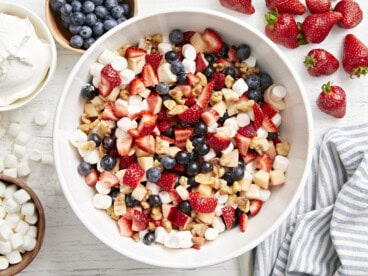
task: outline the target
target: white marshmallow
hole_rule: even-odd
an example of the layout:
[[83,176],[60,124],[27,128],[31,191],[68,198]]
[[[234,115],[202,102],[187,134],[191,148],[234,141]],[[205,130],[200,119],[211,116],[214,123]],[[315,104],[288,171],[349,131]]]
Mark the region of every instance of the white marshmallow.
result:
[[6,199],[4,203],[4,206],[7,212],[10,213],[15,213],[21,210],[21,205],[17,203],[15,199],[13,197],[9,197],[11,198]]
[[205,161],[209,161],[214,158],[216,157],[216,155],[215,151],[211,148],[209,152],[205,155],[204,154],[203,158]]
[[19,251],[17,250],[10,252],[5,255],[10,265],[11,264],[16,264],[21,262],[22,261],[22,257]]
[[11,123],[9,126],[7,131],[10,136],[12,137],[16,137],[21,130],[21,125],[18,123]]
[[248,86],[244,80],[243,78],[238,78],[240,79],[236,80],[232,86],[232,90],[235,91],[240,97],[244,92],[248,91]]
[[90,65],[89,73],[93,76],[95,76],[99,77],[102,69],[103,69],[104,65],[100,63],[96,62],[95,62]]
[[98,209],[107,209],[111,206],[112,202],[112,198],[110,196],[102,194],[95,194],[92,201],[93,202],[93,206]]
[[217,239],[218,235],[219,235],[219,231],[217,229],[209,227],[205,232],[204,235],[205,239],[211,241]]
[[0,254],[4,255],[11,252],[12,250],[11,242],[9,241],[0,241]]
[[142,230],[144,231],[139,231],[138,234],[141,241],[144,237],[149,231],[147,230]]
[[27,176],[31,173],[31,169],[27,161],[23,161],[19,163],[17,167],[17,174],[19,177],[23,177]]
[[157,194],[155,195],[159,194],[161,188],[157,184],[147,181],[146,186],[147,189],[151,191],[152,194]]
[[177,77],[171,70],[171,64],[167,63],[164,63],[159,66],[157,71],[159,80],[160,82],[173,83],[177,81]]
[[142,101],[143,100],[141,96],[137,95],[133,95],[131,96],[130,96],[128,101],[128,105],[139,105]]
[[4,224],[0,226],[0,238],[5,241],[9,241],[10,236],[13,232],[11,228],[8,224]]
[[100,76],[93,76],[92,81],[93,86],[98,87],[101,80]]
[[221,217],[217,216],[215,216],[212,222],[212,224],[213,228],[217,230],[220,233],[224,231],[225,231],[226,227]]
[[181,185],[178,185],[175,190],[176,190],[182,200],[187,200],[189,196],[189,193],[187,189]]
[[287,92],[286,88],[284,86],[280,85],[277,85],[273,87],[270,94],[270,97],[272,101],[277,102],[281,100],[286,96]]
[[[2,217],[0,220],[0,225],[2,225],[6,223],[6,222]],[[6,213],[5,209],[3,209],[5,214],[4,215],[5,217]]]
[[120,128],[125,131],[129,130],[130,129],[137,128],[138,123],[134,120],[131,120],[127,117],[122,117],[117,123],[118,128]]
[[127,68],[127,61],[124,57],[117,55],[115,55],[112,60],[111,62],[111,66],[112,66],[114,70],[119,71],[119,72],[122,71]]
[[276,155],[274,159],[273,166],[274,169],[281,170],[282,172],[286,172],[288,168],[289,163],[289,159],[287,157],[279,155]]
[[271,121],[276,125],[274,126],[279,127],[281,123],[282,119],[281,115],[278,113],[276,113],[271,119]]
[[53,155],[48,153],[43,153],[41,159],[41,163],[44,164],[49,165],[53,165],[54,163]]
[[215,215],[217,216],[221,216],[222,214],[222,209],[224,206],[225,205],[218,204],[215,209]]
[[9,267],[9,263],[7,259],[5,258],[7,257],[1,256],[0,257],[0,270],[4,270],[8,268]]
[[5,183],[1,181],[0,182],[0,197],[1,197],[5,194],[6,188],[7,187]]
[[4,165],[6,169],[10,168],[14,168],[17,166],[18,160],[17,162],[17,157],[15,155],[11,154],[7,154],[4,159]]
[[194,61],[196,58],[196,49],[192,46],[194,45],[188,44],[186,44],[182,46],[182,53],[185,58],[189,60]]
[[106,195],[110,193],[111,189],[111,188],[106,186],[103,182],[99,181],[98,180],[95,186],[96,189],[99,194],[103,194]]
[[29,227],[30,227],[28,223],[22,220],[20,220],[15,228],[14,227],[15,232],[19,233],[23,235],[25,235],[29,229]]
[[10,185],[8,185],[6,186],[4,194],[5,198],[9,198],[13,196],[11,195],[13,195],[16,190],[17,192],[18,187],[16,185],[12,184]]
[[167,191],[160,191],[162,192],[158,192],[160,193],[158,194],[161,200],[162,204],[167,204],[173,201],[172,200],[172,199],[170,195]]
[[191,231],[180,231],[180,232],[173,230],[166,236],[164,241],[164,245],[169,248],[188,248],[192,246],[193,245],[191,241],[192,236],[190,232]]
[[21,214],[25,216],[33,216],[35,213],[35,204],[32,202],[28,202],[24,203],[21,207]]
[[115,133],[115,137],[119,139],[122,139],[131,138],[130,134],[124,130],[120,128],[116,128]]
[[163,244],[168,234],[164,228],[160,226],[158,227],[156,227],[155,232],[155,240],[158,244],[159,243]]
[[23,145],[27,144],[30,138],[30,134],[24,131],[20,131],[16,137],[14,141],[18,144]]
[[128,112],[131,114],[140,113],[143,109],[141,105],[129,105],[128,108]]
[[230,117],[232,118],[229,118],[225,120],[223,125],[225,126],[229,126],[233,125],[234,126],[238,126],[237,119],[234,117]]
[[86,142],[87,142],[88,137],[87,136],[84,132],[79,129],[76,129],[70,136],[69,141],[72,145],[76,147],[80,147],[82,145]]
[[169,43],[165,43],[163,42],[158,44],[158,49],[161,54],[165,54],[167,52],[172,50],[172,45]]
[[232,152],[234,148],[234,147],[233,143],[230,143],[228,147],[220,152],[222,152],[222,153],[226,155]]
[[19,204],[22,204],[31,199],[31,197],[27,191],[23,189],[20,189],[15,192],[14,191],[13,197],[15,201]]
[[192,247],[193,243],[192,242],[192,235],[190,231],[178,231],[177,234],[179,238],[180,242],[180,248],[188,248]]
[[271,194],[271,191],[270,190],[260,189],[259,200],[263,201],[267,201],[269,198]]
[[213,123],[207,127],[207,131],[210,133],[212,133],[216,132],[216,131],[218,127],[218,123],[216,122]]
[[126,69],[122,70],[119,74],[119,75],[121,79],[121,84],[124,86],[128,84],[135,78],[135,74],[134,71],[133,71],[129,69]]
[[50,114],[49,112],[45,110],[41,110],[35,114],[34,119],[35,124],[39,126],[43,126],[47,124],[49,120]]
[[98,56],[98,62],[103,65],[110,64],[116,55],[113,51],[106,49]]
[[246,126],[250,124],[250,119],[248,114],[246,113],[239,113],[236,118],[237,125],[240,127],[242,127]]
[[247,113],[251,121],[254,121],[254,114],[253,109],[247,112]]
[[11,235],[10,238],[11,245],[13,250],[17,249],[21,246],[22,246],[24,242],[23,235],[20,233],[15,233]]
[[38,215],[39,214],[35,213],[31,216],[25,216],[24,219],[26,222],[32,225],[36,224],[38,220]]
[[223,194],[223,195],[218,192],[216,192],[214,196],[214,197],[218,199],[218,202],[217,203],[221,205],[226,203],[228,199],[228,195],[227,194]]
[[15,228],[21,219],[20,215],[17,213],[8,213],[5,219],[6,223],[12,228]]
[[256,65],[256,57],[252,56],[250,56],[245,60],[244,61],[248,66],[249,67],[255,67]]
[[255,171],[255,167],[253,162],[249,162],[249,163],[245,165],[245,171],[252,175],[253,175]]
[[35,238],[36,237],[32,237],[28,235],[25,235],[24,238],[24,242],[22,246],[21,245],[21,249],[25,250],[26,251],[32,251],[36,246],[37,242]]
[[13,144],[13,153],[18,157],[23,157],[26,153],[26,147],[23,145]]
[[187,59],[188,58],[184,58],[182,62],[184,69],[185,72],[187,73],[192,72],[190,73],[195,73],[196,69],[196,66],[195,61]]
[[256,134],[257,132],[257,137],[260,138],[267,138],[268,136],[268,131],[262,126],[257,130]]
[[35,238],[37,237],[37,227],[33,225],[29,226],[28,230],[25,235],[26,236],[32,237]]
[[[140,105],[143,111],[144,110],[149,111],[149,107],[148,104],[147,99],[144,99],[141,103]],[[146,91],[150,91],[149,92],[151,91],[147,89]],[[148,98],[148,95],[147,96]]]

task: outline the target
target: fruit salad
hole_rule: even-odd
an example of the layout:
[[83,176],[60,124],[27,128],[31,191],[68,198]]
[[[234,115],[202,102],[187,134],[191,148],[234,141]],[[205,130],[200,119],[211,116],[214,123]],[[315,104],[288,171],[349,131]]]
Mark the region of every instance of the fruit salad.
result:
[[281,122],[281,111],[286,108],[285,97],[287,92],[284,86],[275,82],[267,72],[260,69],[250,47],[246,42],[236,45],[226,43],[215,29],[208,28],[199,31],[174,29],[167,34],[148,34],[134,44],[127,44],[116,50],[104,50],[90,67],[91,80],[80,88],[84,106],[79,125],[71,135],[70,142],[79,152],[81,160],[77,169],[86,184],[95,190],[95,194],[91,200],[94,207],[105,211],[115,221],[120,235],[148,245],[160,243],[169,248],[199,248],[207,241],[215,240],[221,232],[232,228],[236,231],[246,232],[248,219],[257,215],[270,196],[273,187],[285,184],[290,146],[281,136],[279,129]]

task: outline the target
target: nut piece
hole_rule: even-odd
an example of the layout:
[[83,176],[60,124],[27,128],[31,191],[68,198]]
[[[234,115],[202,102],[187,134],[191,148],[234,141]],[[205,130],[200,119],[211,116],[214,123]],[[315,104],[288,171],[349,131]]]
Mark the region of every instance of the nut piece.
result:
[[210,100],[211,105],[213,105],[217,103],[222,101],[223,95],[221,91],[216,91],[212,93]]
[[246,101],[242,101],[236,105],[237,110],[241,112],[247,112],[251,110],[252,110],[254,104],[254,100],[250,100]]
[[183,113],[184,111],[188,109],[189,108],[185,105],[175,105],[170,111],[169,109],[168,115],[174,115],[172,116],[177,115]]
[[276,151],[278,155],[287,156],[290,150],[290,146],[289,143],[285,142],[280,142],[282,143],[277,143],[276,146]]
[[226,88],[229,88],[230,89],[234,83],[235,81],[233,77],[229,75],[228,74],[225,78],[225,84]]
[[214,178],[209,174],[200,173],[195,176],[195,181],[198,183],[207,185],[211,185],[215,183],[215,178]]
[[177,104],[181,105],[185,104],[185,100],[183,98],[182,99],[183,95],[182,91],[178,90],[173,89],[175,90],[169,90],[169,95],[175,100]]
[[190,154],[194,149],[194,147],[191,141],[189,139],[185,141],[187,142],[186,143],[185,145],[186,149]]
[[165,107],[169,110],[171,110],[176,106],[176,102],[173,100],[172,100],[168,99],[170,100],[165,100],[163,103]]

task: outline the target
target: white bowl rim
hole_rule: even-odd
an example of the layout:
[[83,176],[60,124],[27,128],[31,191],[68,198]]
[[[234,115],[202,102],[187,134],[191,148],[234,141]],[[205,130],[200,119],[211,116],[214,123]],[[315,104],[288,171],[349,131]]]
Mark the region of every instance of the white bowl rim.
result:
[[12,103],[8,105],[4,106],[0,106],[0,112],[13,110],[22,107],[30,102],[40,94],[46,87],[53,77],[56,70],[57,62],[57,51],[55,42],[53,37],[45,22],[40,18],[40,16],[33,11],[28,8],[23,6],[23,5],[8,1],[1,1],[0,6],[6,7],[16,8],[19,11],[25,13],[29,15],[39,23],[42,28],[42,32],[46,34],[47,38],[47,42],[50,43],[51,53],[51,62],[50,67],[45,80],[44,80],[42,85],[36,90],[27,96],[23,98],[19,99]]
[[[60,181],[63,192],[74,212],[88,230],[96,236],[101,241],[119,253],[143,263],[161,267],[190,269],[213,265],[224,262],[237,257],[253,249],[274,232],[287,217],[298,200],[304,188],[312,160],[314,139],[312,113],[308,101],[304,87],[301,80],[287,61],[285,64],[291,72],[300,90],[303,103],[305,107],[308,130],[308,140],[306,160],[304,169],[301,180],[296,192],[286,208],[271,227],[256,239],[244,247],[229,254],[208,260],[203,260],[201,263],[194,266],[183,262],[183,265],[179,265],[167,263],[163,264],[146,256],[135,254],[116,246],[111,240],[106,239],[97,232],[84,214],[77,207],[71,204],[72,195],[65,185]],[[122,23],[105,34],[85,52],[74,66],[64,86],[68,87],[72,81],[71,77],[77,72],[88,57],[90,52],[92,52],[104,41],[112,34],[118,32],[126,26],[145,19],[159,15],[174,13],[186,13],[190,14],[197,13],[206,14],[223,18],[228,21],[241,25],[248,29],[256,35],[262,38],[269,47],[285,60],[287,60],[286,55],[270,40],[262,33],[250,25],[232,16],[213,10],[202,8],[188,8],[179,10],[174,8],[163,11],[155,12],[144,15],[139,15],[128,20]],[[62,117],[62,106],[67,94],[66,87],[60,97],[54,120],[53,138],[56,137],[58,129],[58,122]],[[60,169],[61,165],[58,156],[59,148],[57,143],[53,143],[53,149],[55,158],[54,161],[59,180],[64,179]]]

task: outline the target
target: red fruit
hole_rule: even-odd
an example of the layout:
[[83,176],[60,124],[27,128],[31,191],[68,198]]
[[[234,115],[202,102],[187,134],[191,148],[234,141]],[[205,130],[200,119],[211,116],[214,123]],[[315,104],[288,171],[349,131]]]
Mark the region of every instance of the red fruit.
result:
[[322,13],[327,12],[331,9],[331,0],[306,0],[306,3],[307,7],[312,14]]
[[255,13],[255,9],[253,5],[251,0],[220,0],[220,4],[224,7],[244,14],[251,14]]
[[337,22],[342,18],[342,14],[339,12],[329,11],[324,13],[318,14],[311,14],[306,17],[301,25],[301,31],[305,40],[310,43],[320,43],[326,38],[330,31]]
[[350,0],[342,0],[338,2],[334,8],[334,11],[339,12],[342,14],[342,19],[337,23],[340,27],[349,29],[354,27],[356,26],[362,21],[363,17],[363,12],[359,5],[356,1]]
[[298,39],[299,31],[297,24],[294,18],[291,14],[284,13],[280,13],[280,14],[276,11],[270,11],[265,15],[265,19],[267,24],[265,27],[265,35],[269,38],[274,42],[283,46],[290,49],[297,48],[301,44]]
[[195,97],[191,97],[187,99],[186,98],[185,105],[189,106],[189,107],[197,104],[197,101]]
[[133,138],[117,138],[116,141],[116,145],[118,153],[121,156],[128,156],[133,144]]
[[330,81],[322,86],[322,91],[317,99],[317,105],[321,111],[334,117],[339,118],[343,118],[346,113],[346,96],[345,92],[341,87],[337,86],[332,86]]
[[138,129],[136,128],[134,129],[129,129],[127,132],[131,137],[136,138],[140,136],[139,133]]
[[312,76],[330,75],[334,73],[339,67],[339,61],[336,59],[337,58],[327,51],[323,49],[312,49],[311,52],[310,50],[304,60],[304,64],[307,69],[308,73]]
[[270,104],[266,102],[262,102],[260,105],[260,107],[264,115],[270,118],[271,118],[279,112]]
[[142,80],[141,78],[137,77],[130,82],[128,88],[130,96],[131,95],[136,95],[140,93],[145,91],[146,89],[145,85]]
[[262,126],[269,132],[276,133],[278,132],[278,129],[269,117],[265,116],[262,122]]
[[85,177],[85,183],[89,186],[95,186],[99,178],[99,174],[97,170],[93,169],[92,169],[89,174],[88,173]]
[[343,53],[343,57],[342,61],[344,70],[350,75],[359,77],[368,73],[368,47],[360,40],[352,34],[349,34],[345,37]]
[[144,213],[136,209],[133,210],[132,223],[132,230],[135,231],[142,231],[146,229],[148,225],[149,219]]
[[206,108],[208,104],[214,88],[214,81],[210,81],[203,89],[197,100],[197,104],[203,109],[205,109]]
[[109,63],[102,68],[100,75],[101,73],[101,82],[106,85],[109,85],[110,88],[112,89],[112,88],[120,86],[121,82],[121,78],[120,77],[119,72],[114,69],[113,68]]
[[229,67],[233,67],[235,65],[226,58],[224,57],[220,57],[216,59],[215,62],[216,64],[220,64],[225,68]]
[[175,140],[171,138],[164,135],[160,135],[160,137],[159,138],[169,143],[170,144],[174,144],[175,142]]
[[301,15],[305,13],[306,9],[304,5],[298,0],[266,0],[266,5],[268,9],[272,10],[276,10],[280,13],[285,13],[297,15]]
[[182,212],[176,208],[173,215],[172,215],[170,220],[173,225],[178,227],[181,230],[183,230],[187,228],[188,224],[192,221],[191,217],[186,214]]
[[119,118],[123,117],[128,115],[128,108],[126,104],[124,104],[120,101],[115,101],[115,102],[113,106],[113,110],[112,110],[115,116]]
[[211,109],[208,111],[206,111],[201,114],[201,117],[205,124],[208,126],[218,121],[220,117],[220,116],[217,111]]
[[125,56],[127,58],[134,58],[143,56],[147,54],[147,51],[141,48],[132,46],[126,49]]
[[254,129],[257,130],[258,130],[261,125],[262,125],[264,117],[264,115],[260,107],[257,103],[254,103],[253,108],[254,120],[253,125],[254,123]]
[[196,72],[201,72],[206,69],[207,65],[208,67],[208,62],[205,57],[203,53],[198,52],[196,56],[195,62],[196,64]]
[[257,135],[257,133],[254,128],[252,124],[251,123],[243,127],[239,128],[237,132],[243,136],[250,138],[251,138]]
[[155,71],[151,65],[152,64],[147,63],[143,66],[141,75],[143,83],[145,86],[146,87],[154,87],[158,82],[158,78],[155,72]]
[[108,82],[102,79],[101,80],[98,84],[98,88],[99,94],[103,97],[107,97],[111,92],[113,88],[111,86]]
[[159,186],[165,191],[169,192],[173,190],[176,182],[177,182],[177,178],[176,174],[168,173],[163,173],[162,175],[161,173],[161,178],[155,183]]
[[174,133],[176,143],[182,143],[191,138],[193,134],[193,129],[191,128],[175,128]]
[[221,151],[227,148],[231,142],[231,140],[229,137],[222,133],[208,133],[206,136],[206,140],[208,145],[215,151]]
[[157,70],[160,64],[162,59],[163,59],[163,55],[158,53],[150,53],[152,54],[147,54],[145,57],[146,63],[150,64],[155,72],[157,72]]
[[268,154],[263,153],[263,154],[257,157],[254,162],[255,162],[255,167],[258,169],[263,170],[267,172],[270,172],[272,167],[272,160]]
[[115,187],[119,185],[119,181],[116,175],[113,173],[109,171],[104,171],[100,174],[99,179],[99,181],[103,183],[106,187]]
[[191,192],[188,199],[193,210],[200,213],[210,213],[214,211],[216,207],[218,202],[217,198],[211,197],[202,196],[197,192]]
[[225,77],[226,77],[224,73],[221,73],[216,71],[216,72],[213,73],[214,89],[216,90],[220,90],[225,87]]
[[139,136],[146,136],[152,133],[155,128],[157,125],[156,123],[157,119],[157,115],[152,114],[152,113],[147,112],[143,114],[141,120],[140,120],[137,128],[138,130]]
[[108,102],[105,107],[102,113],[102,119],[107,120],[113,121],[117,121],[120,119],[115,115],[114,110],[114,103],[112,102]]
[[162,105],[162,99],[157,93],[153,92],[151,92],[149,96],[147,98],[147,102],[149,110],[152,114],[157,114],[161,111]]
[[221,51],[223,44],[222,38],[213,30],[209,28],[206,28],[203,33],[202,36],[202,38],[206,44],[207,48],[205,49],[205,53],[217,54]]
[[186,31],[184,32],[183,33],[183,41],[177,46],[181,46],[185,44],[190,43],[190,41],[191,37],[196,33],[193,31]]
[[189,85],[176,85],[172,90],[178,91],[182,92],[184,98],[188,98],[192,96],[192,87]]
[[133,163],[135,164],[131,164],[127,169],[123,177],[123,182],[124,184],[129,186],[134,189],[140,182],[143,177],[145,173],[145,172],[140,166],[138,163]]
[[253,216],[257,215],[261,208],[262,208],[263,202],[260,200],[250,200],[250,208],[249,210],[251,215]]
[[171,123],[167,121],[159,121],[157,124],[157,126],[160,132],[164,132],[170,129],[171,127]]
[[239,151],[240,155],[244,157],[247,155],[251,138],[247,137],[244,136],[238,133],[237,133],[234,138],[235,139],[236,145]]
[[237,51],[236,46],[231,46],[229,49],[227,54],[228,58],[227,57],[228,61],[232,62],[236,62],[238,60],[236,52]]
[[152,135],[149,135],[145,136],[139,137],[135,139],[135,145],[142,150],[148,153],[153,154],[155,153],[155,140],[153,136]]
[[235,219],[235,209],[233,207],[229,206],[226,206],[222,208],[222,215],[227,229],[231,229],[234,223]]
[[179,119],[186,123],[192,124],[198,121],[199,117],[200,118],[203,111],[203,109],[197,104],[196,104],[192,106],[191,107],[180,114],[178,115]]
[[258,154],[254,151],[248,151],[246,155],[244,157],[243,155],[243,160],[245,164],[247,164],[251,162],[257,158],[258,156]]
[[239,217],[239,225],[241,232],[245,232],[247,228],[248,222],[248,217],[245,213],[241,213]]
[[123,217],[120,217],[117,223],[118,223],[119,232],[120,236],[128,237],[132,237],[133,236],[132,225],[132,221],[122,216]]
[[119,168],[121,169],[125,169],[129,167],[129,165],[130,165],[137,162],[137,159],[135,155],[130,155],[132,156],[120,156],[119,161]]
[[188,72],[187,74],[187,78],[188,84],[192,86],[193,87],[198,83],[199,83],[200,80],[198,76],[197,76],[191,72]]

